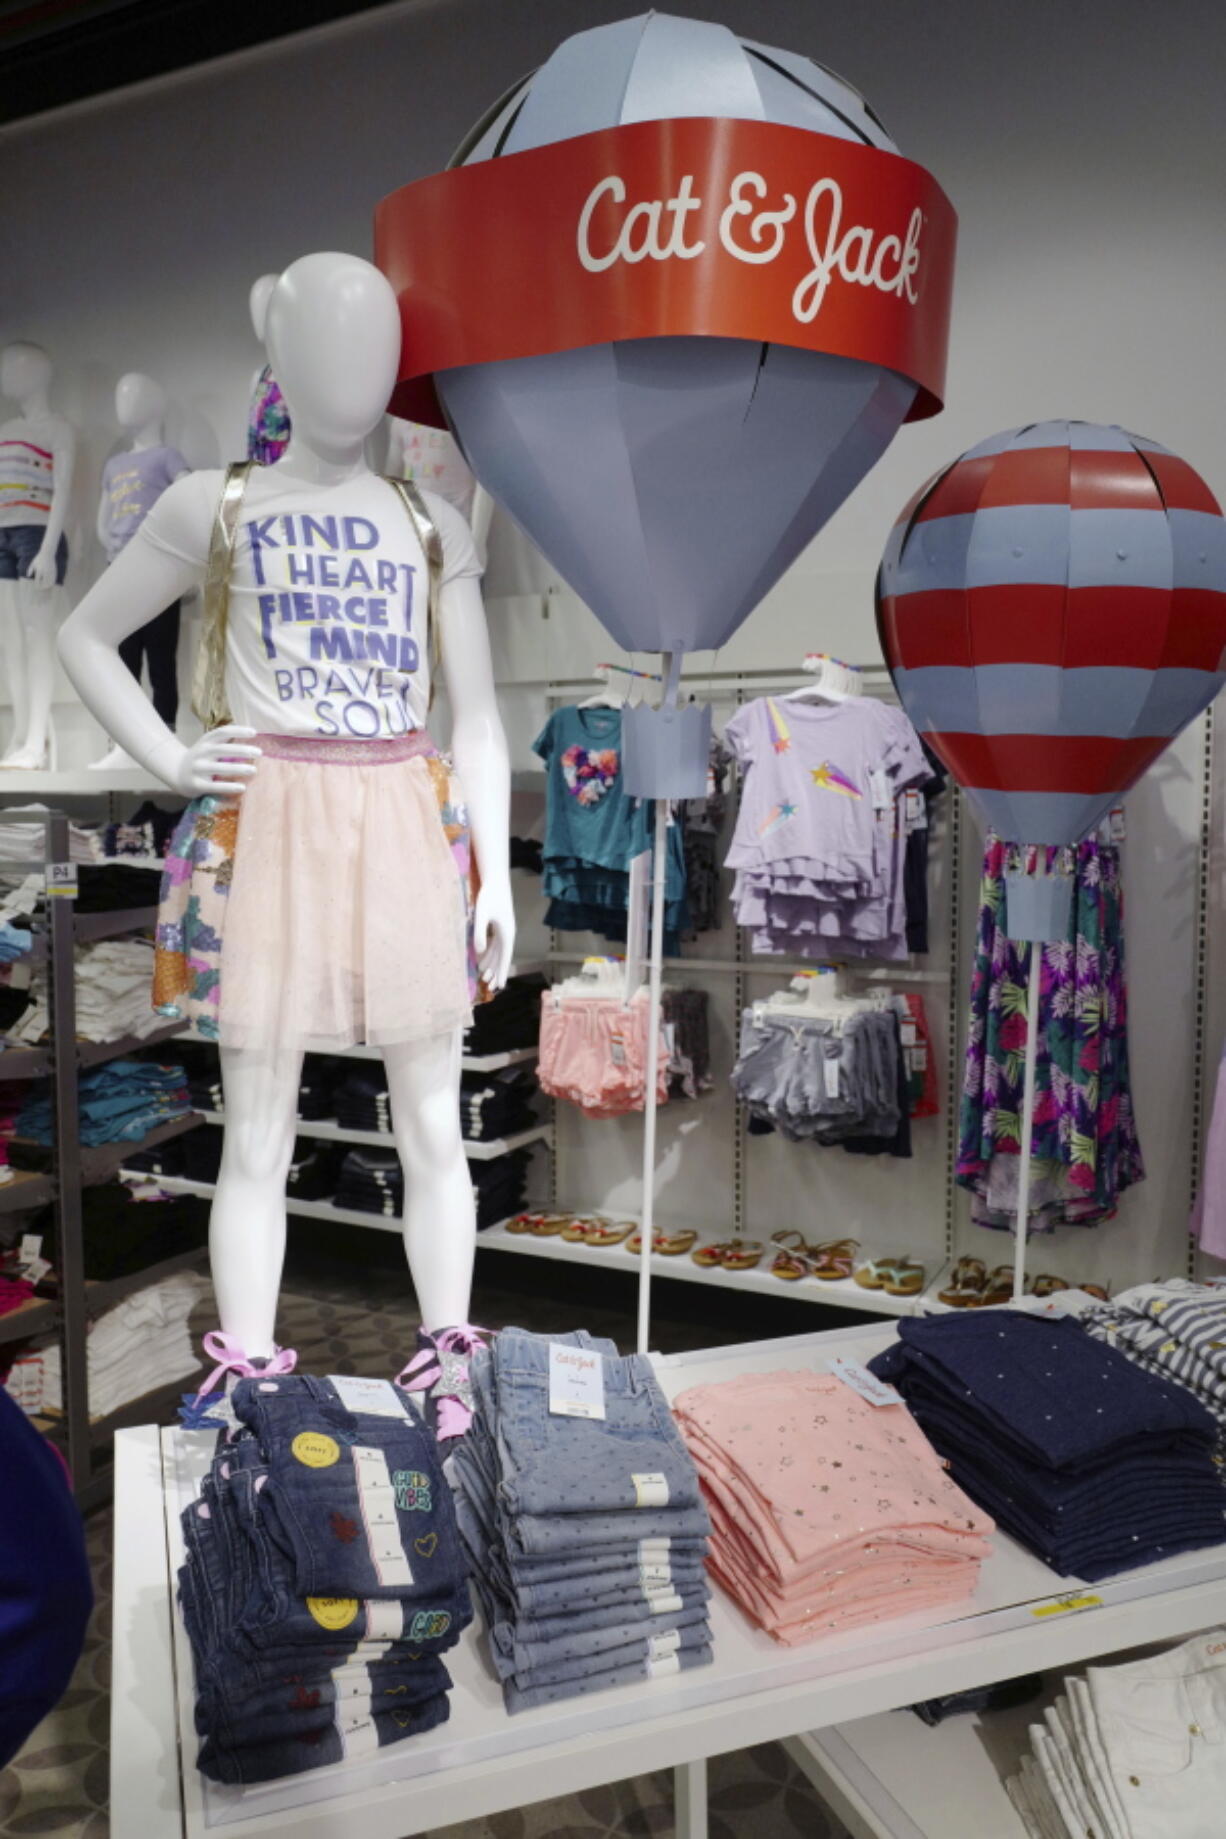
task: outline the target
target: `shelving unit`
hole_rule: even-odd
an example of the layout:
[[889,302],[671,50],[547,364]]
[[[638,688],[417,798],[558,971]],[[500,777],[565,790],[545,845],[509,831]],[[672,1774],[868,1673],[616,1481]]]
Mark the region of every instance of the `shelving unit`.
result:
[[[50,1422],[50,1432],[64,1450],[80,1506],[93,1506],[111,1490],[112,1470],[95,1462],[95,1455],[123,1425],[145,1422],[176,1402],[184,1381],[144,1396],[103,1419],[90,1419],[87,1340],[89,1322],[124,1297],[204,1259],[204,1247],[157,1262],[139,1272],[97,1284],[85,1280],[81,1189],[110,1181],[129,1156],[175,1138],[200,1123],[196,1113],[169,1118],[136,1142],[110,1142],[86,1148],[80,1143],[79,1073],[182,1034],[178,1024],[104,1043],[82,1042],[76,1037],[75,955],[78,944],[146,930],[155,922],[156,909],[146,906],[78,915],[70,896],[50,893],[35,944],[35,957],[46,966],[49,1042],[0,1054],[0,1082],[46,1078],[51,1082],[54,1122],[46,1172],[19,1172],[0,1187],[0,1212],[15,1212],[55,1204],[59,1290],[55,1299],[35,1299],[0,1319],[0,1343],[8,1344],[49,1333],[59,1335],[63,1410]],[[65,814],[53,811],[46,817],[46,865],[69,860],[69,823]],[[64,789],[107,790],[95,783]],[[9,789],[0,774],[0,792]]]
[[[295,1126],[297,1136],[394,1149],[394,1140],[390,1132],[348,1129],[331,1120],[298,1121]],[[465,1154],[472,1160],[489,1160],[532,1143],[549,1141],[552,1137],[552,1127],[543,1123],[505,1138],[486,1141],[465,1140]],[[225,1126],[225,1112],[205,1110],[195,1115],[206,1123],[218,1127]]]

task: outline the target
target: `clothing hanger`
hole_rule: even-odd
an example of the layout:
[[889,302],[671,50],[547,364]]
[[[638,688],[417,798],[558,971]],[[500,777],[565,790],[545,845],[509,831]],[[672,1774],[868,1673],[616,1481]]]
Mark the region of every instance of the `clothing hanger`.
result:
[[860,670],[822,653],[808,653],[802,661],[802,669],[814,676],[814,682],[787,693],[781,700],[792,702],[805,701],[819,701],[839,703],[855,700],[862,695],[862,680]]
[[835,966],[824,966],[813,972],[798,972],[787,987],[754,1004],[754,1021],[767,1016],[785,1016],[792,1020],[821,1019],[831,1021],[840,1026],[852,1016],[877,1006],[871,1001],[848,995],[843,986],[843,972]]
[[594,997],[614,997],[627,1000],[625,959],[621,956],[607,956],[593,955],[585,959],[578,973],[553,986],[551,993],[557,1006],[568,1000],[589,1000]]
[[605,687],[577,705],[581,709],[607,707],[619,709],[642,702],[647,681],[662,681],[658,675],[626,667],[602,663],[595,666],[593,674]]

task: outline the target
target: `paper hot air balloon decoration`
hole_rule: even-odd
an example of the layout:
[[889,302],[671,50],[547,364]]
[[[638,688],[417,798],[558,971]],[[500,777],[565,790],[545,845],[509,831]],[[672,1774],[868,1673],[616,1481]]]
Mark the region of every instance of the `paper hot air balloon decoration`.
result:
[[901,156],[867,105],[847,84],[810,60],[742,38],[719,25],[653,13],[576,34],[489,113],[447,171],[402,188],[378,207],[375,256],[399,295],[405,342],[393,411],[427,422],[444,411],[474,472],[626,650],[680,653],[722,645],[880,457],[904,420],[937,412],[944,379],[955,234],[954,212],[931,176]]
[[905,710],[984,818],[1003,838],[1023,844],[1069,844],[1084,838],[1180,731],[1214,699],[1226,678],[1226,522],[1212,493],[1194,469],[1158,443],[1113,426],[1053,420],[1007,431],[976,445],[922,488],[892,530],[878,576],[877,607],[881,645]]

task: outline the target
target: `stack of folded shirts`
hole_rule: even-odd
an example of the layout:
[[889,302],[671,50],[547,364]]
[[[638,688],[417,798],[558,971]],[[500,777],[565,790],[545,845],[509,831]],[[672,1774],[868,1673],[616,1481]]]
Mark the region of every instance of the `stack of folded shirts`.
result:
[[[0,862],[44,861],[46,852],[46,833],[45,818],[49,813],[46,805],[32,804],[6,808],[0,821]],[[71,822],[68,828],[70,860],[79,863],[99,861],[102,855],[99,834],[95,831]]]
[[450,1679],[440,1655],[454,1645],[472,1616],[450,1493],[441,1471],[435,1441],[404,1394],[385,1381],[291,1377],[239,1382],[231,1401],[243,1429],[234,1441],[222,1439],[200,1497],[181,1516],[188,1560],[179,1573],[180,1600],[195,1662],[198,1766],[210,1779],[239,1786],[365,1757],[447,1720]]
[[470,1161],[470,1173],[476,1209],[477,1229],[483,1230],[510,1217],[522,1209],[526,1200],[526,1178],[531,1146],[525,1147],[485,1161]]
[[502,990],[487,1002],[476,1007],[472,1024],[465,1036],[464,1051],[467,1056],[481,1057],[533,1047],[537,1042],[541,994],[547,986],[545,976],[534,972],[512,976]]
[[508,1136],[530,1128],[540,1121],[531,1101],[538,1089],[536,1079],[530,1068],[521,1065],[505,1068],[492,1074],[467,1073],[462,1075],[460,1099],[462,1133],[467,1140],[488,1141]]
[[1221,1740],[1226,1706],[1226,1629],[1219,1627],[1198,1634],[1173,1649],[1125,1663],[1087,1668],[1086,1676],[1068,1675],[1064,1691],[1029,1730],[1031,1753],[1022,1758],[1020,1772],[1005,1783],[1024,1830],[1035,1839],[1131,1839],[1218,1839],[1224,1827],[1222,1805],[1226,1787],[1226,1757]]
[[1163,1282],[1137,1286],[1082,1314],[1079,1319],[1086,1333],[1114,1348],[1144,1370],[1185,1387],[1219,1420],[1226,1420],[1226,1291],[1177,1278]]
[[[91,1331],[87,1348],[90,1412],[94,1419],[107,1416],[151,1392],[189,1378],[198,1368],[198,1358],[193,1348],[188,1326],[189,1316],[210,1294],[209,1282],[201,1275],[182,1271],[131,1295],[97,1320]],[[59,1345],[50,1345],[41,1354],[43,1377],[41,1409],[54,1412],[62,1409],[62,1377]]]
[[872,1405],[839,1377],[802,1370],[756,1374],[685,1391],[674,1401],[678,1422],[699,1471],[714,1526],[709,1569],[747,1614],[786,1645],[916,1612],[939,1612],[972,1596],[994,1526],[951,1481],[918,1427],[901,1405]]
[[301,1201],[319,1201],[331,1198],[336,1188],[342,1154],[337,1146],[310,1139],[299,1139],[296,1143],[285,1189],[289,1198]]
[[[78,947],[76,958],[76,1025],[79,1038],[96,1042],[115,1041],[129,1035],[142,1038],[165,1026],[165,1019],[154,1011],[151,995],[154,948],[151,942],[140,937],[99,941]],[[38,970],[32,990],[34,1000],[13,1028],[14,1036],[27,1044],[40,1041],[50,1028],[44,970]]]
[[1226,1496],[1214,1458],[1219,1426],[1191,1394],[1142,1370],[1112,1348],[1089,1337],[1072,1317],[1041,1317],[1020,1311],[994,1310],[899,1322],[900,1340],[869,1363],[875,1375],[897,1386],[956,1481],[1015,1537],[1059,1573],[1095,1580],[1184,1551],[1220,1542],[1226,1534]]
[[84,866],[79,869],[76,911],[86,913],[113,912],[126,909],[157,907],[160,898],[161,870],[157,868],[109,863],[102,866]]
[[[122,1059],[83,1073],[78,1081],[80,1140],[85,1147],[114,1142],[138,1141],[156,1127],[190,1112],[191,1105],[182,1067]],[[55,1139],[53,1108],[50,1094],[39,1087],[26,1101],[18,1119],[17,1135],[39,1145],[51,1145]]]
[[299,1088],[297,1115],[301,1121],[320,1121],[332,1118],[335,1114],[334,1089],[347,1070],[347,1063],[334,1056],[307,1054],[305,1058]]
[[[644,1357],[619,1358],[613,1344],[578,1333],[548,1338],[509,1328],[473,1359],[472,1376],[477,1412],[473,1428],[452,1456],[457,1515],[472,1582],[486,1618],[492,1660],[510,1713],[697,1666],[710,1661],[709,1589],[702,1573],[709,1525],[692,1463],[649,1363]],[[575,1365],[601,1382],[604,1417],[574,1416],[551,1410],[551,1366],[573,1401]]]
[[334,1200],[338,1207],[379,1214],[391,1218],[403,1213],[404,1183],[400,1162],[395,1151],[355,1147],[346,1154],[341,1164]]

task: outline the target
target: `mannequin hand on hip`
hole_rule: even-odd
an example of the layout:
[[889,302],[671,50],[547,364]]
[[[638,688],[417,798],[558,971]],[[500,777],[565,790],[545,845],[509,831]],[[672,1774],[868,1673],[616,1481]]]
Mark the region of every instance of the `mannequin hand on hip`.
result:
[[26,578],[41,590],[47,590],[57,585],[56,546],[45,539],[26,572]]
[[516,926],[513,900],[509,881],[490,884],[481,884],[474,909],[474,945],[481,977],[489,988],[499,990],[505,985],[510,971],[515,940]]
[[156,748],[149,762],[150,769],[170,786],[189,798],[207,795],[241,795],[256,770],[262,750],[249,744],[257,730],[230,722],[210,731],[189,747],[175,741]]

